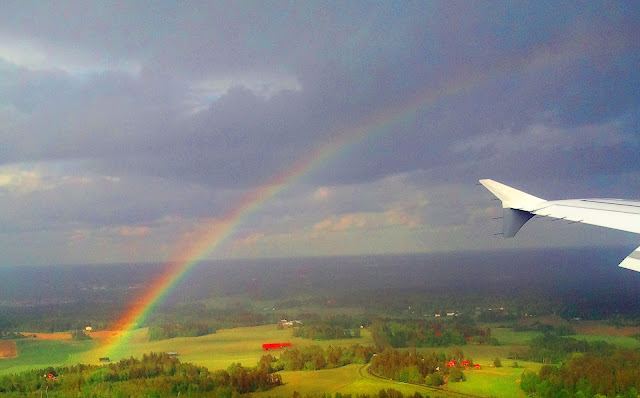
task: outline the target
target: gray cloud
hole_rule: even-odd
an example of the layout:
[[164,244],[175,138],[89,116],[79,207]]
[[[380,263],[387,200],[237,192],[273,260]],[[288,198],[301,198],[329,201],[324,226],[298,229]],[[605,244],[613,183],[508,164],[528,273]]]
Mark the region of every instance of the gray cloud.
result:
[[[5,5],[0,16],[0,165],[81,162],[74,176],[120,177],[118,188],[109,192],[97,185],[62,184],[45,191],[0,196],[10,211],[4,219],[7,230],[53,228],[59,224],[92,226],[149,223],[175,213],[187,219],[220,215],[237,204],[238,197],[299,164],[325,145],[342,140],[349,143],[302,176],[301,185],[268,209],[264,219],[277,225],[293,208],[308,225],[332,215],[389,210],[405,192],[470,184],[478,178],[489,177],[535,187],[540,180],[553,180],[540,194],[557,197],[569,181],[585,185],[583,193],[597,195],[602,189],[632,197],[639,187],[634,177],[639,171],[640,50],[638,37],[639,11],[633,2],[581,4],[476,4],[450,2],[422,3],[253,3],[221,2],[198,4],[133,2],[120,5],[71,2],[62,3],[20,2]],[[422,217],[436,225],[462,225],[472,217],[471,203],[451,206],[444,202],[423,208]],[[322,186],[333,188],[336,195],[321,208],[311,207],[304,197]],[[368,128],[364,138],[356,138],[357,128]]]

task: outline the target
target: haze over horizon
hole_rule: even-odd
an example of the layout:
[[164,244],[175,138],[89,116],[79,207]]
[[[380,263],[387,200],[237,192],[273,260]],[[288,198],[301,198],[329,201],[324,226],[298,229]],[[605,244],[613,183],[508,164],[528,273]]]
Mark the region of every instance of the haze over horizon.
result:
[[[197,239],[222,220],[249,194],[282,177],[283,188],[257,206],[211,254],[211,258],[279,257],[418,252],[530,247],[638,245],[637,236],[601,228],[533,220],[512,240],[497,239],[499,206],[476,180],[489,177],[546,199],[593,197],[640,198],[640,8],[637,1],[581,4],[545,2],[531,4],[447,2],[341,2],[305,3],[217,2],[210,4],[129,2],[125,4],[66,2],[51,4],[33,1],[4,4],[0,19],[0,264],[9,265],[172,261],[181,244]],[[311,165],[297,174],[290,172],[308,160]]]

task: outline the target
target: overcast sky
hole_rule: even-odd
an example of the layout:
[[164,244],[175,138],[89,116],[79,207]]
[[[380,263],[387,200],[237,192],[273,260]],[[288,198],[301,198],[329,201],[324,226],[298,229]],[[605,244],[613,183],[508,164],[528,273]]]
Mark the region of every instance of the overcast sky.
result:
[[639,198],[640,188],[640,6],[638,2],[266,2],[106,2],[21,2],[4,3],[0,15],[0,265],[166,261],[175,256],[177,243],[201,234],[235,207],[247,195],[319,153],[326,154],[243,220],[212,256],[219,258],[383,253],[549,246],[637,244],[637,237],[600,228],[532,220],[514,239],[497,239],[499,206],[476,180],[490,177],[544,198],[597,197]]

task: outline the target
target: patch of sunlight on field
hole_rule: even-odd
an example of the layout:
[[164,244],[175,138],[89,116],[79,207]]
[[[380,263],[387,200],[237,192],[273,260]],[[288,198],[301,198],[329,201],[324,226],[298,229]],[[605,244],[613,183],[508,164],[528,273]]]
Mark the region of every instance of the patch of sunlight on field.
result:
[[576,335],[567,336],[580,340],[586,340],[587,342],[602,341],[624,348],[635,349],[640,347],[640,341],[632,337],[624,336],[600,335],[591,335],[580,334]]
[[[499,398],[526,397],[526,394],[521,390],[519,385],[521,376],[524,371],[529,371],[538,372],[542,364],[519,361],[519,368],[514,368],[505,366],[498,368],[485,366],[478,370],[472,369],[465,371],[466,381],[457,383],[448,383],[447,389],[464,393],[485,396],[494,396]],[[506,365],[505,360],[502,365]]]
[[[225,369],[233,363],[241,363],[245,366],[254,366],[262,356],[268,353],[279,355],[279,351],[266,352],[262,350],[262,344],[270,342],[289,342],[295,347],[317,345],[325,348],[330,345],[337,346],[349,346],[353,344],[372,345],[373,343],[370,333],[366,330],[362,330],[362,337],[355,339],[316,341],[292,337],[292,329],[278,330],[276,325],[255,326],[220,330],[213,334],[198,337],[176,338],[152,342],[148,341],[146,328],[134,331],[129,343],[119,349],[117,355],[109,354],[111,360],[115,361],[132,356],[139,357],[150,352],[158,352],[177,351],[181,361],[207,367],[209,370]],[[100,355],[98,349],[87,353],[85,361],[89,363],[96,363]]]
[[509,328],[493,328],[491,331],[491,337],[495,338],[499,341],[501,345],[528,345],[531,340],[536,337],[542,336],[542,332],[534,331],[521,331],[517,332]]
[[16,341],[18,349],[18,358],[8,358],[0,360],[0,374],[18,373],[27,370],[38,368],[44,368],[50,366],[59,366],[77,363],[77,359],[78,354],[85,352],[91,348],[94,342],[90,341],[62,340],[40,340],[20,339]]
[[444,397],[459,397],[458,393],[432,389],[425,386],[419,386],[376,378],[367,373],[363,365],[352,364],[340,368],[315,371],[294,371],[280,372],[285,384],[269,391],[258,393],[252,393],[252,397],[285,396],[291,396],[295,390],[302,394],[323,393],[362,394],[376,395],[380,390],[392,388],[401,392],[406,395],[410,395],[417,391],[424,395]]

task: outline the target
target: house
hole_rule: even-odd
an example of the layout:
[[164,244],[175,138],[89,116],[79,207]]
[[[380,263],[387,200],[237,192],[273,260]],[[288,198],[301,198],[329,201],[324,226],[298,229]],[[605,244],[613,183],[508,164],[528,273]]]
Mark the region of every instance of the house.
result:
[[175,351],[169,351],[165,353],[170,357],[177,357],[179,354]]
[[282,319],[279,321],[279,325],[283,326],[281,327],[289,328],[293,327],[297,325],[301,325],[302,323],[301,321],[297,320],[289,321],[286,319]]
[[264,350],[266,351],[271,350],[278,349],[291,346],[291,343],[287,342],[283,343],[266,343],[262,344],[263,351]]
[[90,326],[86,326],[85,329],[85,331],[90,332],[92,331],[92,327]]
[[108,357],[101,357],[100,359],[99,357],[99,362],[110,362],[110,358]]

